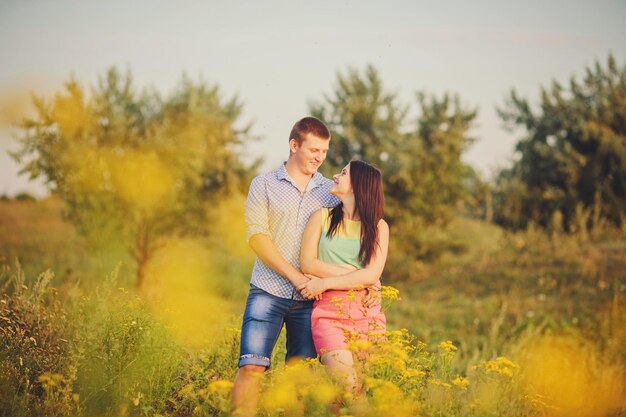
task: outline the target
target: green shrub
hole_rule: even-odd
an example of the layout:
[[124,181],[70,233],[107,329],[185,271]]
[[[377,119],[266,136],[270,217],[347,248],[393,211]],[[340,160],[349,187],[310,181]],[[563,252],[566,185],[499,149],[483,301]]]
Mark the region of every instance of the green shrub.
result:
[[33,286],[28,288],[25,284],[25,275],[17,262],[14,272],[5,267],[0,280],[7,292],[3,292],[0,305],[0,411],[7,416],[38,415],[53,416],[74,416],[80,414],[78,399],[72,389],[76,374],[69,354],[71,341],[74,337],[74,326],[62,307],[56,291],[48,286],[54,275],[49,271],[42,273]]

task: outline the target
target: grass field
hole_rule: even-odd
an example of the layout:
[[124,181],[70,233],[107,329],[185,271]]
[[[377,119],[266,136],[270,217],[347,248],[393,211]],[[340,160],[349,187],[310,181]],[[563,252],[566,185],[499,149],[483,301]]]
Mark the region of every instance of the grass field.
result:
[[[480,221],[458,218],[450,227],[464,249],[444,256],[433,264],[412,261],[420,271],[412,281],[385,273],[385,284],[399,289],[400,300],[384,300],[390,330],[385,343],[355,344],[354,349],[369,354],[360,366],[366,390],[365,399],[347,399],[329,379],[316,361],[283,368],[284,342],[280,340],[268,375],[264,377],[261,416],[332,415],[327,403],[340,403],[342,415],[453,416],[626,416],[626,238],[623,230],[597,230],[588,235],[549,234],[533,229],[514,234]],[[53,199],[34,202],[0,201],[0,256],[4,265],[0,283],[3,289],[0,309],[0,414],[8,416],[140,415],[153,416],[229,415],[228,397],[238,357],[238,325],[244,305],[253,255],[246,246],[240,201],[229,202],[214,220],[211,238],[173,240],[155,256],[149,267],[149,285],[141,292],[134,291],[131,257],[120,249],[91,249],[63,218],[61,204]]]

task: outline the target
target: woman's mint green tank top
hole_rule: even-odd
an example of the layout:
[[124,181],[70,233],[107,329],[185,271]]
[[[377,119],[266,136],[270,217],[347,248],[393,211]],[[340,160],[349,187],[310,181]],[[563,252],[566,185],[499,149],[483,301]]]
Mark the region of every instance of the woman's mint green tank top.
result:
[[326,236],[330,223],[329,213],[330,209],[326,208],[322,208],[322,226],[321,235],[318,248],[318,256],[321,261],[333,264],[350,264],[363,269],[363,265],[359,262],[358,257],[361,243],[360,241],[361,225],[360,221],[344,219],[340,228],[338,228],[335,235],[330,239]]

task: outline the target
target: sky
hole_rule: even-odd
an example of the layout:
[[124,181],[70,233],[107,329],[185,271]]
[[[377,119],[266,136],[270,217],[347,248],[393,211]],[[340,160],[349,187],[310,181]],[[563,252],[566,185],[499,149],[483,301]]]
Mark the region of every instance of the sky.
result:
[[29,0],[0,0],[0,113],[0,169],[0,194],[14,195],[22,190],[42,197],[48,192],[41,181],[29,181],[6,151],[18,149],[10,123],[22,114],[31,93],[52,97],[71,76],[84,85],[93,85],[110,66],[131,70],[137,88],[154,88],[166,95],[171,93],[184,74],[219,86],[225,99],[237,95],[244,106],[242,122],[252,122],[251,133],[261,139],[248,145],[246,158],[263,157],[262,170],[270,170],[286,158],[288,135],[294,122],[308,113],[308,104],[322,99],[334,90],[338,73],[345,74],[351,67],[362,72],[369,63],[378,70],[385,89],[413,108],[412,118],[417,118],[416,91],[439,96],[446,92],[457,94],[465,106],[480,111],[471,134],[479,140],[464,154],[464,160],[488,177],[512,162],[515,144],[524,132],[507,132],[496,114],[496,106],[503,106],[512,88],[536,104],[540,89],[555,80],[566,83],[572,76],[582,78],[585,68],[599,61],[604,65],[610,52],[622,67],[626,64],[626,1],[461,1],[313,1],[182,1],[138,0],[129,1]]

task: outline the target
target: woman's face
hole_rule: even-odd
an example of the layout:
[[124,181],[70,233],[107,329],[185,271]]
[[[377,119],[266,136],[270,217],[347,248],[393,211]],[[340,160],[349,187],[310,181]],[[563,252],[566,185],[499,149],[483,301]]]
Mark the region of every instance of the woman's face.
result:
[[350,178],[350,164],[347,164],[340,173],[334,175],[333,178],[334,183],[329,192],[334,195],[339,196],[349,194],[353,192],[352,186]]

